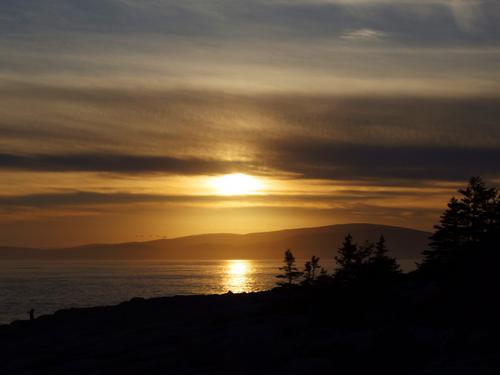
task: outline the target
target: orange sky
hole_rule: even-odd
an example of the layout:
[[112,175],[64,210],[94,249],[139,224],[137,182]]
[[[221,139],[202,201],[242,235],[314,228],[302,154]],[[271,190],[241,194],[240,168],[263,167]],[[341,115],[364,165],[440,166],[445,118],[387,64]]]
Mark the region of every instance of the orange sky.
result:
[[[50,6],[35,2],[2,2],[0,11],[0,245],[35,246],[59,246],[95,242],[142,240],[207,232],[247,232],[351,222],[390,224],[430,230],[450,197],[472,175],[480,175],[493,184],[500,182],[500,29],[499,2],[438,0],[415,2],[403,0],[310,0],[256,1],[252,7],[240,0],[214,2],[109,0],[86,2],[55,0]],[[223,176],[240,174],[239,182]]]

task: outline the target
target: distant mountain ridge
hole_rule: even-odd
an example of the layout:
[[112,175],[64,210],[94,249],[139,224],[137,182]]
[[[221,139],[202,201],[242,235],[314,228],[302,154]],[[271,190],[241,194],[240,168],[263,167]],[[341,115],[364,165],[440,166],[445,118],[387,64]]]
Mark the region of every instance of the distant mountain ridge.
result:
[[221,259],[277,259],[282,257],[284,250],[291,248],[296,258],[309,258],[312,254],[328,259],[333,258],[347,233],[351,233],[358,244],[368,241],[376,241],[382,234],[386,239],[391,255],[399,259],[419,259],[423,250],[427,249],[430,233],[408,228],[363,223],[361,224],[342,224],[318,227],[292,229],[244,234],[221,233],[215,234],[204,234],[142,242],[134,242],[111,244],[93,244],[67,248],[47,249],[0,247],[0,259],[30,259],[93,260],[146,260]]

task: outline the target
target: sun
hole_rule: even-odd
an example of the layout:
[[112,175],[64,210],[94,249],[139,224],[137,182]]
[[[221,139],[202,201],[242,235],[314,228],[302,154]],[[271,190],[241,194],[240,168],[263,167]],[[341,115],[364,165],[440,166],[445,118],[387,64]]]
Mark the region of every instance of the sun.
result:
[[211,182],[212,187],[218,195],[224,195],[228,196],[235,195],[245,195],[258,194],[262,190],[263,186],[261,182],[255,177],[249,175],[238,173],[230,174],[219,177],[213,178]]

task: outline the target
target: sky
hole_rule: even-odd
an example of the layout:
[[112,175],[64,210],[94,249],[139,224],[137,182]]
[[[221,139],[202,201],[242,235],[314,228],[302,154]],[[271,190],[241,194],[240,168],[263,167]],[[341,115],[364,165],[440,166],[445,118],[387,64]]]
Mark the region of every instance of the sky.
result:
[[480,175],[493,185],[500,185],[500,4],[499,0],[170,0],[1,0],[0,11],[0,246],[66,246],[97,242],[139,241],[209,232],[249,232],[353,222],[368,222],[431,230],[450,197],[471,175]]

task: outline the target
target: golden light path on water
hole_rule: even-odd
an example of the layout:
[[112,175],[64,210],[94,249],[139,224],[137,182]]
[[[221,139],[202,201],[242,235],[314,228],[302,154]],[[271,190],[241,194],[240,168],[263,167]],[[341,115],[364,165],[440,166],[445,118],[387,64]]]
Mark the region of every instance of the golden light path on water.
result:
[[251,288],[250,286],[252,279],[253,266],[252,261],[248,260],[227,260],[225,266],[224,282],[223,283],[225,289],[234,293],[248,292]]

